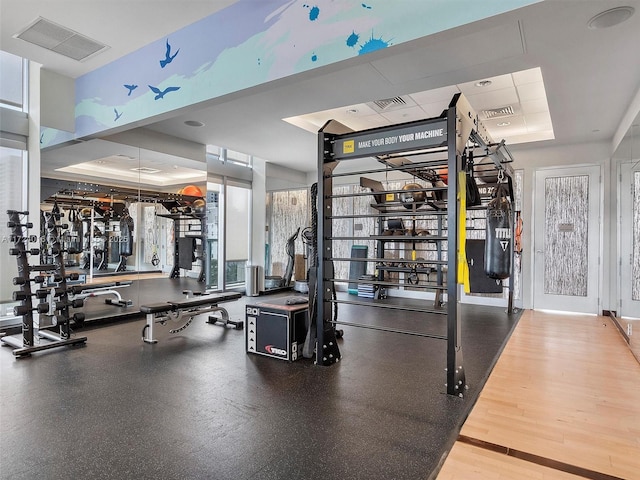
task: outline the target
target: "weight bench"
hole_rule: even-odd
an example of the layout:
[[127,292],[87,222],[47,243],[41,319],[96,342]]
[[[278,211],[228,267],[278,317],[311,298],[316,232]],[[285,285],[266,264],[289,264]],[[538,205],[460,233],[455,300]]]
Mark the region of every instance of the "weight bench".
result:
[[103,295],[113,295],[116,299],[109,298],[105,299],[105,303],[109,305],[113,305],[122,307],[126,307],[132,305],[132,300],[123,300],[121,295],[116,289],[128,287],[133,283],[129,281],[127,282],[114,282],[105,284],[89,285],[73,285],[70,289],[72,298],[77,299],[82,299],[100,296]]
[[157,343],[153,334],[154,323],[159,323],[163,325],[170,320],[177,323],[187,319],[181,326],[172,329],[168,332],[174,334],[184,330],[190,325],[194,317],[201,314],[210,312],[221,314],[217,317],[212,315],[208,317],[207,323],[214,324],[221,321],[224,326],[231,325],[236,329],[243,329],[244,325],[243,321],[233,321],[229,319],[229,315],[226,309],[219,306],[220,303],[232,301],[241,298],[242,294],[234,292],[225,292],[197,296],[183,300],[166,302],[140,306],[140,311],[146,315],[146,324],[142,331],[142,340],[147,343]]

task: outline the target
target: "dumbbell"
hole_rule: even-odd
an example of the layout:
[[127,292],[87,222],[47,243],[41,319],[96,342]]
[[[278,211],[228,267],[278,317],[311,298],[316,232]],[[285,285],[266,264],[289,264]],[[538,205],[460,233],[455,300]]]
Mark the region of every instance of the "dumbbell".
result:
[[70,225],[66,224],[55,224],[55,223],[50,225],[48,221],[46,227],[48,230],[59,229],[68,229]]
[[36,311],[42,314],[49,312],[49,303],[40,303],[34,308],[29,308],[26,306],[14,306],[14,315],[19,316],[23,316],[27,314],[32,311]]
[[13,285],[24,285],[28,282],[32,282],[35,283],[40,284],[44,283],[46,279],[43,275],[38,275],[33,278],[17,277],[13,277]]
[[14,291],[12,295],[13,301],[22,301],[27,299],[30,295],[27,294],[27,292],[21,291]]
[[84,300],[82,299],[75,299],[71,301],[61,302],[56,302],[55,306],[55,310],[59,311],[64,309],[68,307],[77,308],[81,308],[84,304]]
[[9,249],[9,254],[15,256],[22,255],[20,254],[26,253],[24,254],[39,255],[41,251],[37,248],[33,248],[28,250],[24,249],[14,248],[13,247]]
[[46,299],[49,295],[51,291],[50,289],[46,288],[39,288],[41,289],[37,289],[35,293],[36,298],[41,299]]
[[41,288],[35,291],[35,296],[40,299],[44,299],[51,295],[54,297],[59,297],[67,292],[64,288]]
[[83,326],[85,319],[85,314],[78,312],[73,314],[72,319],[76,326],[79,327]]
[[7,223],[7,227],[10,228],[14,228],[20,226],[26,227],[28,229],[33,228],[33,223],[31,222],[21,223],[13,221],[8,221]]
[[23,211],[11,210],[7,210],[7,212],[6,213],[10,215],[12,214],[25,215],[29,215],[29,211]]

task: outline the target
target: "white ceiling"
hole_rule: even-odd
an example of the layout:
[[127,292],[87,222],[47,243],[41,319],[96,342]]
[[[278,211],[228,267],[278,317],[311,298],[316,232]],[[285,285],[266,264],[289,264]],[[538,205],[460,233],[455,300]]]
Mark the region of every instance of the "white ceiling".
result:
[[[637,52],[640,42],[640,0],[546,0],[538,4],[356,58],[218,98],[143,127],[201,144],[219,145],[250,154],[284,166],[308,172],[316,169],[316,135],[310,131],[293,125],[282,119],[299,116],[304,124],[318,125],[324,115],[334,116],[355,108],[360,113],[341,120],[357,129],[367,125],[362,116],[373,122],[395,123],[431,113],[452,91],[464,91],[476,109],[500,108],[515,103],[518,114],[509,125],[493,134],[519,144],[512,151],[532,146],[530,134],[543,132],[550,139],[537,142],[536,146],[611,142],[640,86],[640,65]],[[228,1],[192,1],[186,2],[137,0],[0,0],[0,49],[40,62],[46,68],[75,78],[232,3]],[[108,50],[80,63],[11,38],[39,15],[108,45]],[[43,169],[126,153],[111,142],[91,141],[43,153]],[[632,5],[637,11],[627,22],[607,29],[594,30],[587,27],[588,20],[600,12],[621,5]],[[400,96],[416,103],[403,112],[399,110],[380,115],[369,115],[372,101]],[[544,113],[538,87],[528,89],[517,73],[540,67],[549,113]],[[475,82],[489,78],[495,83],[476,94]],[[186,127],[185,120],[197,120],[206,124],[203,128]]]

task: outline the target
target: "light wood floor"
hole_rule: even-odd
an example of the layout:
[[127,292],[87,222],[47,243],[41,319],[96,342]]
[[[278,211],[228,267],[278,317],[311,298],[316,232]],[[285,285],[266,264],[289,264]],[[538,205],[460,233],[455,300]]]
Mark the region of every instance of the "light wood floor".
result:
[[508,479],[535,478],[539,479],[604,478],[640,479],[640,365],[608,317],[556,315],[534,311],[525,311],[464,425],[438,476],[438,480],[459,479]]

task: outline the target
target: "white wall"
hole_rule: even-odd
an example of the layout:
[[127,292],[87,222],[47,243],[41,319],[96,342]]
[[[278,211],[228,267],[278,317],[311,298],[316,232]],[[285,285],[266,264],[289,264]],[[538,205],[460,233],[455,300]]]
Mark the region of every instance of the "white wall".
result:
[[283,167],[270,163],[266,163],[265,171],[266,179],[266,191],[274,191],[292,189],[307,187],[307,173]]
[[74,79],[67,77],[45,69],[41,69],[40,78],[40,98],[41,126],[48,127],[69,132],[75,132],[75,84]]
[[[266,210],[266,193],[267,175],[266,177],[267,164],[264,160],[254,157],[253,162],[253,170],[251,217],[251,242],[249,264],[262,267],[262,275],[264,275],[264,267],[266,236],[265,228]],[[260,282],[259,289],[264,290],[263,277]]]

